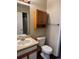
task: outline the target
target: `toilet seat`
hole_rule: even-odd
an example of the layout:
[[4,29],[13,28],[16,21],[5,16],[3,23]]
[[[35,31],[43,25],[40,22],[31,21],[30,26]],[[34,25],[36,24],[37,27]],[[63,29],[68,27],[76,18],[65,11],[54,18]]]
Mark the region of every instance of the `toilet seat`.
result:
[[49,46],[46,45],[42,46],[42,51],[47,54],[51,54],[52,52],[52,48]]

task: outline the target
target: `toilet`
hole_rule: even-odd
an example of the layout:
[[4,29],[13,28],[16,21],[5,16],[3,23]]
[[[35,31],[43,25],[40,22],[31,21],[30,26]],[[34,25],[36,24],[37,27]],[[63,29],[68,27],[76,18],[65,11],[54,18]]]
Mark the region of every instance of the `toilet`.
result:
[[50,54],[51,54],[53,50],[50,46],[46,45],[44,45],[45,43],[46,37],[38,37],[37,40],[39,43],[39,47],[40,45],[42,50],[41,54],[42,58],[45,59],[50,59]]

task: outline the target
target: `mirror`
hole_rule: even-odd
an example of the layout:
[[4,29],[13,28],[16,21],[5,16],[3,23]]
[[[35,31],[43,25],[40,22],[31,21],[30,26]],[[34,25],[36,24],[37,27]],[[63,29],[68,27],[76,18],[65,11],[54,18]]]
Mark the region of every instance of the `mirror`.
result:
[[21,12],[17,12],[17,34],[28,34],[28,26],[27,21],[28,23],[27,18],[27,13]]
[[30,16],[28,15],[30,15],[29,11],[29,7],[27,6],[22,5],[18,4],[17,5],[17,35],[24,34],[29,34],[29,24]]

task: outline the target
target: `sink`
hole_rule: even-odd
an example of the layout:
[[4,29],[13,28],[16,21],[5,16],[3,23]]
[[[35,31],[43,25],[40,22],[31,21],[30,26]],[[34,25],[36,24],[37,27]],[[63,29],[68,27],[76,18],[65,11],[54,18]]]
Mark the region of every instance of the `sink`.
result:
[[38,42],[31,37],[26,37],[28,38],[23,39],[25,38],[17,40],[17,49],[18,51],[22,49],[30,47],[38,44]]
[[18,40],[17,43],[18,46],[30,45],[32,42],[32,40],[28,38],[24,39],[26,40]]

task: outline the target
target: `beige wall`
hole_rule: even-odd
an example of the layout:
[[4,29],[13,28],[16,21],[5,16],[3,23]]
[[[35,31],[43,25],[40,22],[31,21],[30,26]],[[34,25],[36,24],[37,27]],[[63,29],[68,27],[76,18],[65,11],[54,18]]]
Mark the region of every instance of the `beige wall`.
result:
[[36,9],[40,9],[41,10],[46,11],[47,7],[47,0],[31,0],[31,8]]
[[61,0],[47,0],[47,12],[49,15],[49,23],[52,24],[59,24],[60,22],[60,12],[61,14],[60,10],[61,12],[60,7],[61,3],[60,5]]
[[46,34],[46,32],[44,28],[40,28],[35,31],[34,30],[34,19],[32,13],[34,11],[37,9],[44,11],[46,11],[47,5],[46,7],[47,3],[47,0],[31,0],[30,13],[30,34],[35,37],[40,36],[45,36]]
[[59,49],[60,41],[60,25],[59,26],[56,24],[60,24],[60,18],[61,17],[60,14],[61,16],[60,12],[61,14],[60,10],[61,6],[60,8],[61,2],[60,4],[61,0],[47,0],[47,12],[49,15],[49,19],[48,20],[49,24],[47,30],[48,28],[47,33],[47,42],[54,50],[53,49],[53,54],[56,56],[58,56]]

